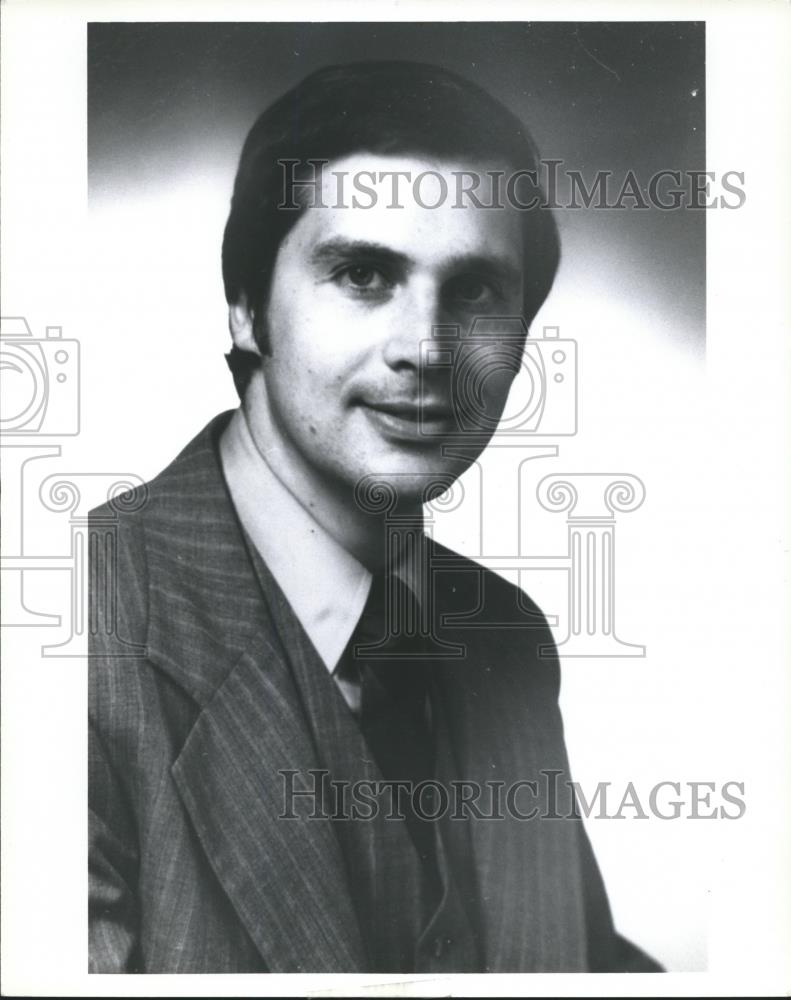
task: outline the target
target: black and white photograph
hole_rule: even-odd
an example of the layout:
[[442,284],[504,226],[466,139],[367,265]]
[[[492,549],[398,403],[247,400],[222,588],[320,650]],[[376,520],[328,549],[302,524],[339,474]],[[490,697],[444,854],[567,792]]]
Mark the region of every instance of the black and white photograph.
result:
[[788,798],[788,263],[787,8],[770,0],[757,4],[617,5],[499,5],[357,4],[293,5],[9,2],[4,6],[2,408],[3,516],[3,992],[25,995],[784,995],[789,987]]

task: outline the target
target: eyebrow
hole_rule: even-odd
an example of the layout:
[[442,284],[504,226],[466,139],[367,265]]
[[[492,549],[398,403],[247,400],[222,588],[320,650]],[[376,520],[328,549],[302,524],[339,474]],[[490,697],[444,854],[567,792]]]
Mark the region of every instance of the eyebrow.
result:
[[370,241],[348,240],[344,238],[334,238],[316,245],[311,254],[311,263],[316,264],[322,264],[332,260],[345,259],[364,259],[391,265],[396,265],[406,268],[411,264],[410,257],[385,245]]
[[[415,264],[409,256],[386,245],[373,241],[353,240],[337,237],[318,244],[311,253],[311,261],[315,266],[336,260],[362,259],[407,269]],[[518,284],[523,276],[522,271],[508,258],[499,254],[461,254],[450,257],[445,267],[449,271],[471,270],[486,276],[499,279],[512,284]]]
[[523,279],[523,272],[507,257],[497,254],[490,255],[474,254],[462,254],[451,257],[448,263],[448,270],[470,270],[487,277],[498,279],[507,283],[516,285]]

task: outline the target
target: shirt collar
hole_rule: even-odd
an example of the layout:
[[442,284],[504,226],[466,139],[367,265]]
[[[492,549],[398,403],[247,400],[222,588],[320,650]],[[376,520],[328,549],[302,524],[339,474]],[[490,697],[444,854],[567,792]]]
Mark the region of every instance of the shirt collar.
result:
[[[279,585],[328,670],[333,672],[360,618],[370,589],[372,577],[370,571],[332,537],[275,474],[254,441],[243,410],[238,408],[220,439],[220,457],[229,491],[242,525]],[[408,560],[395,570],[420,598],[419,572]]]

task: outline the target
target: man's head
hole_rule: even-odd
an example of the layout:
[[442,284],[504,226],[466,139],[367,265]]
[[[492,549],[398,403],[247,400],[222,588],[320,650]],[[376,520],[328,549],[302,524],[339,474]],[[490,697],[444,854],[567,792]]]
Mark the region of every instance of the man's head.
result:
[[[319,474],[349,485],[372,473],[418,478],[459,468],[441,455],[442,430],[451,428],[447,383],[420,376],[421,349],[436,325],[457,326],[464,337],[477,316],[522,315],[528,325],[551,288],[560,252],[554,220],[547,209],[524,211],[503,197],[506,176],[538,177],[537,153],[523,126],[510,111],[478,87],[438,67],[406,62],[375,62],[328,68],[314,73],[267,109],[253,126],[242,153],[223,245],[223,272],[235,345],[229,360],[241,396],[252,379],[263,430]],[[481,379],[489,413],[502,409],[514,369],[501,366],[495,377]],[[492,358],[502,355],[493,339]],[[414,416],[422,402],[422,425]],[[526,204],[524,184],[518,198]]]

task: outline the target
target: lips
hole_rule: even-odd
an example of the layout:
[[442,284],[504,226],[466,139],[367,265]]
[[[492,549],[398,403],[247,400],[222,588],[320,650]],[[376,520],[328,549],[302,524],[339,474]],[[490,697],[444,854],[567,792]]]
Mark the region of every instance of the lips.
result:
[[424,439],[428,443],[435,435],[450,432],[454,427],[453,412],[450,406],[437,401],[418,402],[411,400],[374,400],[366,399],[359,402],[368,417],[386,435],[412,441]]
[[416,421],[422,416],[423,420],[435,420],[450,419],[453,415],[450,407],[436,402],[428,402],[420,403],[408,401],[401,402],[395,401],[365,401],[365,405],[372,409],[404,419]]

